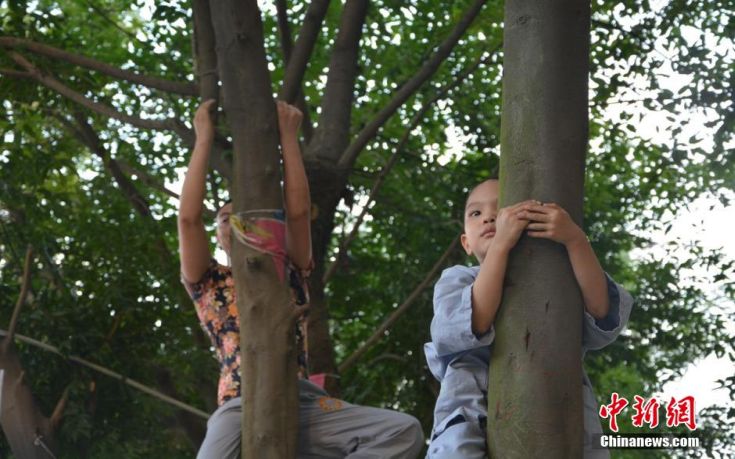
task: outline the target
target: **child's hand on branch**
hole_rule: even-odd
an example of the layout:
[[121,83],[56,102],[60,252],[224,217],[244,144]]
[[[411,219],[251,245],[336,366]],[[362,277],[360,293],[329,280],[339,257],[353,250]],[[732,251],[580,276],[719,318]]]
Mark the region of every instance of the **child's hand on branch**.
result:
[[496,234],[494,238],[493,244],[504,250],[509,250],[513,248],[519,239],[523,231],[528,226],[528,220],[524,218],[524,214],[529,207],[535,203],[535,201],[530,200],[500,209],[496,221]]
[[193,122],[195,132],[197,141],[204,141],[209,142],[214,139],[215,130],[213,118],[212,114],[216,108],[216,100],[212,99],[209,99],[200,104],[196,111]]
[[297,138],[298,132],[303,116],[302,112],[294,106],[279,100],[277,104],[279,131],[282,140],[287,139],[292,140]]
[[529,220],[528,229],[528,235],[532,237],[545,238],[568,246],[572,243],[586,239],[584,232],[574,222],[566,211],[555,203],[546,203],[531,205],[524,216]]

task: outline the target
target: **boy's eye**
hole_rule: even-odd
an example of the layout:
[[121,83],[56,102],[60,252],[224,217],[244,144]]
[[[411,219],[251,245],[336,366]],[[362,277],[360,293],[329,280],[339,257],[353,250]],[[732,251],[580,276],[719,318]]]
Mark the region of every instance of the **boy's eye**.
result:
[[471,211],[469,214],[470,217],[474,217],[480,215],[480,212],[477,210],[473,210],[475,211]]

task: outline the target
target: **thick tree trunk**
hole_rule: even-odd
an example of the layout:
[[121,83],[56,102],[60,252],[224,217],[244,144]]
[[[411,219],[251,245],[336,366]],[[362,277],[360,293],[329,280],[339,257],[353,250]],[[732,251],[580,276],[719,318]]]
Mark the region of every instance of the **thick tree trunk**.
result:
[[[310,185],[311,199],[316,211],[316,217],[312,224],[313,256],[316,269],[311,274],[309,283],[311,296],[308,330],[309,344],[309,367],[312,374],[325,374],[325,389],[333,396],[340,396],[340,387],[338,379],[333,376],[338,373],[334,350],[329,328],[329,312],[323,279],[324,268],[327,264],[326,257],[334,226],[335,210],[346,183],[334,165],[322,161],[312,160],[306,164]],[[316,143],[314,138],[311,147]]]
[[[502,303],[495,321],[496,337],[489,370],[488,409],[488,441],[490,458],[581,458],[583,437],[582,399],[581,336],[583,302],[564,247],[551,241],[523,237],[513,251],[508,266]],[[501,139],[501,207],[531,198],[561,204],[581,226],[584,176],[584,162],[587,140],[587,107],[590,4],[588,0],[560,1],[507,0],[505,9],[503,100]]]
[[40,459],[47,459],[52,456],[48,452],[56,453],[53,427],[49,419],[43,415],[37,405],[29,387],[25,382],[25,373],[16,354],[14,345],[6,339],[0,344],[0,422],[3,432],[9,443],[14,456],[19,458]]
[[[293,310],[287,284],[279,279],[271,256],[258,252],[232,238],[232,265],[240,317],[243,416],[242,457],[279,459],[295,457],[298,423],[298,417]],[[282,208],[277,119],[264,49],[261,17],[256,1],[219,0],[210,3],[217,44],[217,60],[225,97],[222,102],[233,135],[234,155],[233,205],[235,213],[249,210]]]
[[[309,346],[310,370],[316,374],[322,373],[333,375],[338,372],[328,325],[328,307],[324,293],[323,275],[326,255],[334,226],[335,211],[348,180],[350,169],[340,169],[336,163],[349,144],[352,107],[355,80],[358,73],[359,42],[363,32],[363,27],[369,4],[369,0],[348,0],[344,5],[340,21],[340,26],[331,55],[327,83],[322,103],[322,111],[317,129],[305,152],[308,170],[312,202],[316,210],[316,218],[312,225],[315,268],[310,280],[311,306],[309,322]],[[326,377],[325,388],[333,395],[339,395],[339,384],[334,377]]]

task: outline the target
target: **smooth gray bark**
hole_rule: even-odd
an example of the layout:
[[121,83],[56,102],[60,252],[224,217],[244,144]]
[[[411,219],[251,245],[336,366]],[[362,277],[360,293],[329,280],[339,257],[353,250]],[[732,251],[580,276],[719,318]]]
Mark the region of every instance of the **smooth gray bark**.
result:
[[[549,240],[539,240],[523,236],[512,252],[507,271],[502,303],[495,321],[496,336],[489,370],[488,433],[489,456],[495,458],[581,458],[583,443],[581,341],[583,301],[564,247]],[[588,0],[554,1],[507,0],[505,9],[503,99],[501,138],[501,207],[529,199],[557,203],[566,209],[577,224],[582,225],[584,162],[588,132],[588,71],[590,6]]]
[[[297,383],[294,338],[294,315],[287,283],[279,280],[271,257],[240,243],[232,237],[232,264],[240,321],[241,365],[243,416],[242,457],[272,459],[295,458],[298,428]],[[279,209],[283,206],[280,182],[280,161],[277,119],[263,43],[263,32],[260,12],[256,1],[219,0],[210,2],[217,47],[217,62],[225,96],[221,102],[232,133],[234,150],[232,192],[234,212],[262,209]]]

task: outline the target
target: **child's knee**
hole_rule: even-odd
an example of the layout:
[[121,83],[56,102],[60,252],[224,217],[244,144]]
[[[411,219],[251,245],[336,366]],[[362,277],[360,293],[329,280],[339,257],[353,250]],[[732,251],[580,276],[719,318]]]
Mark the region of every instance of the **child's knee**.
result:
[[210,418],[207,424],[207,431],[203,442],[197,456],[198,459],[211,459],[234,458],[239,457],[241,437],[241,414],[240,401],[239,398],[228,402],[217,410]]
[[423,430],[421,424],[415,417],[406,414],[396,413],[401,415],[400,424],[400,436],[403,442],[406,446],[406,457],[417,456],[425,444],[425,440]]
[[485,434],[481,428],[476,423],[464,421],[460,423],[450,425],[442,431],[437,433],[432,439],[428,449],[427,459],[450,459],[454,458],[473,459],[484,459],[486,456],[486,447]]
[[412,416],[406,415],[405,434],[406,441],[411,444],[411,451],[419,452],[424,445],[425,439],[422,427],[419,421]]

